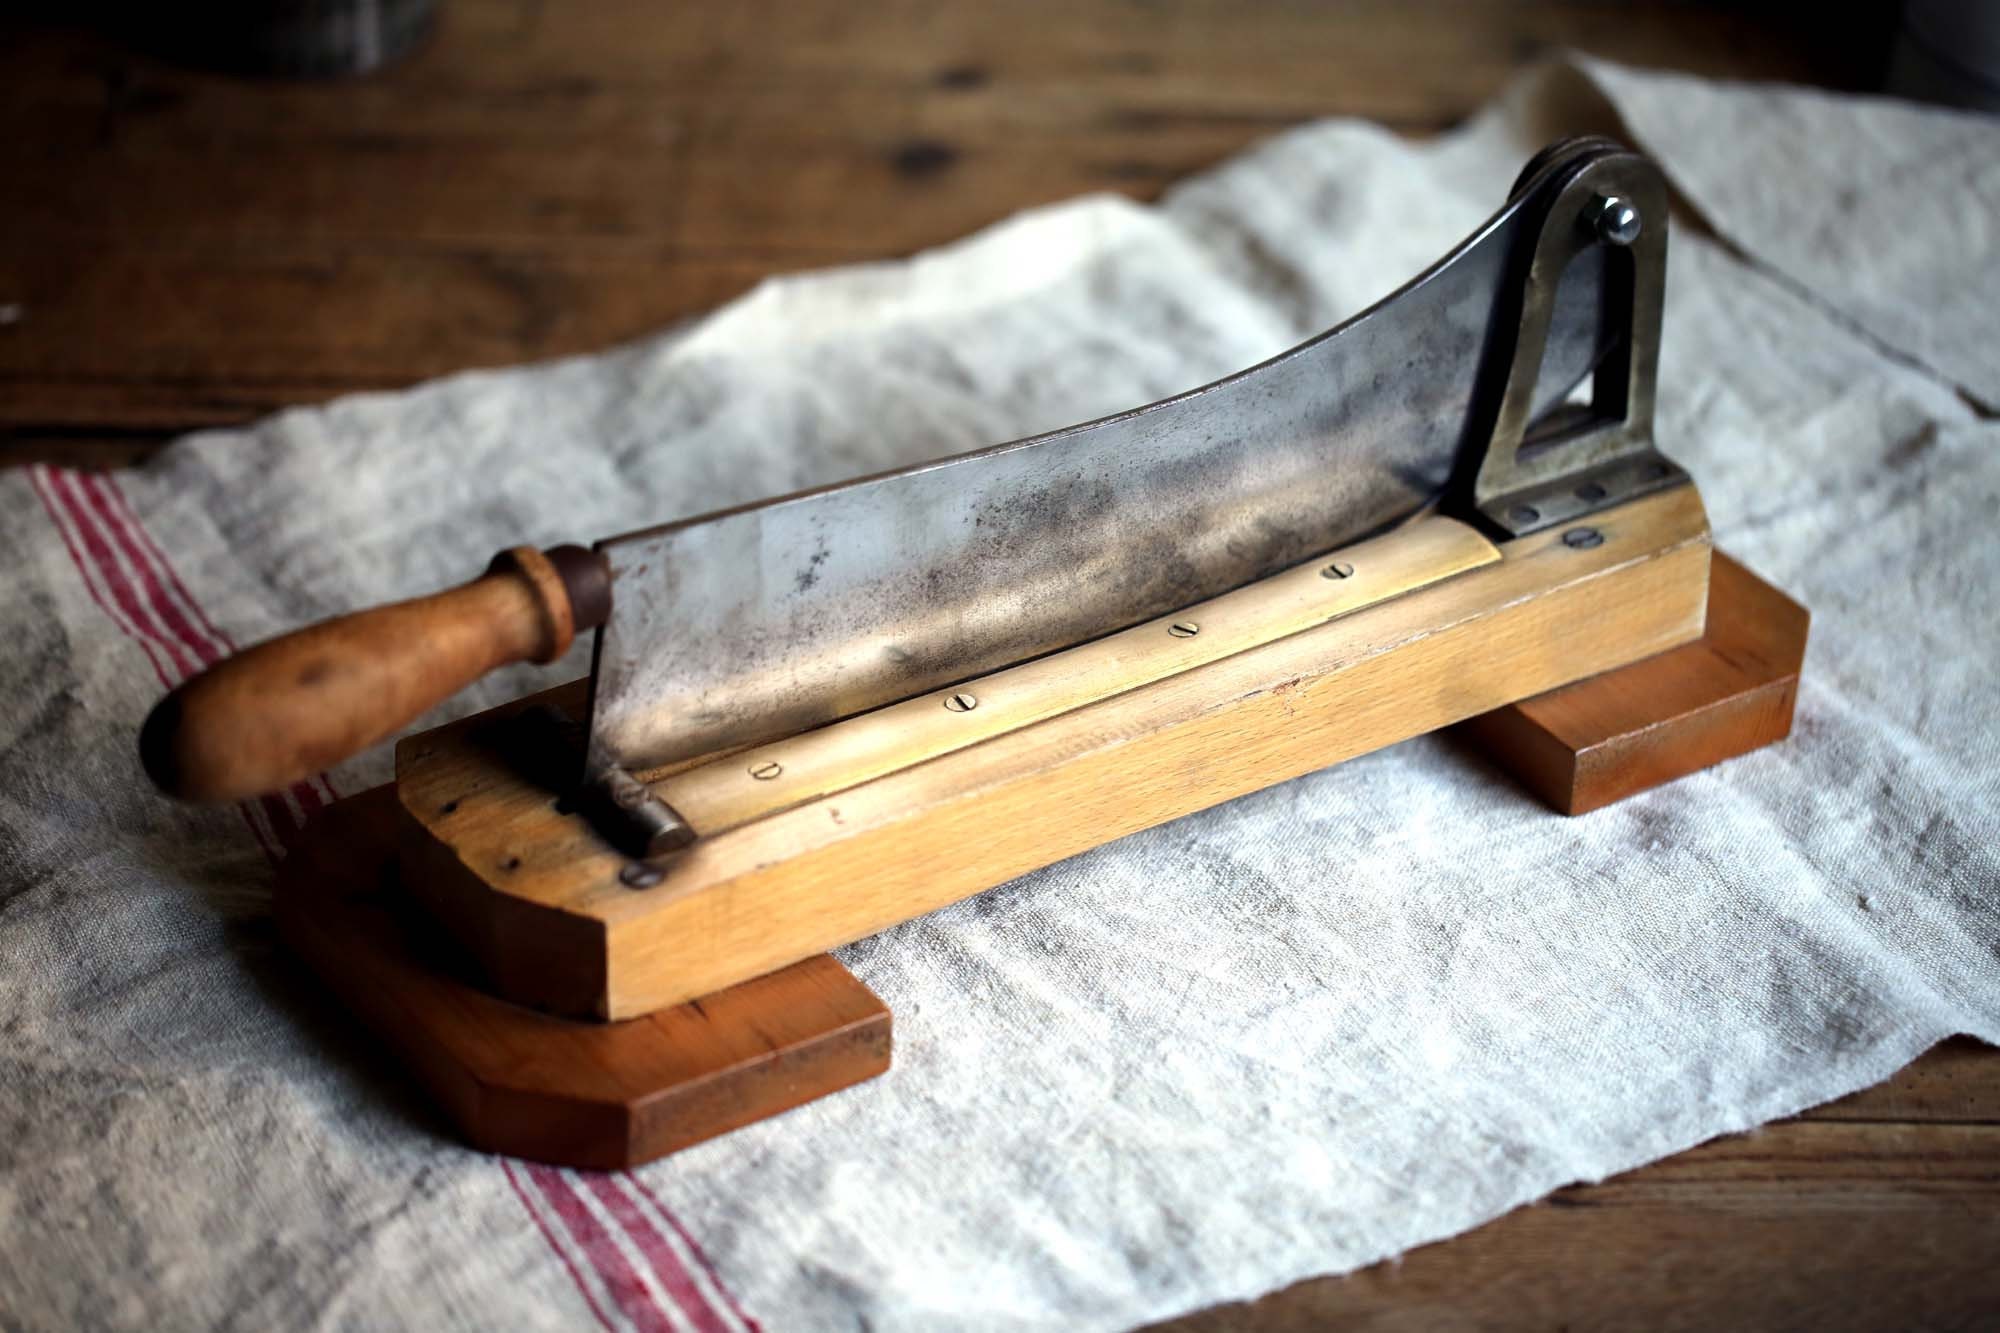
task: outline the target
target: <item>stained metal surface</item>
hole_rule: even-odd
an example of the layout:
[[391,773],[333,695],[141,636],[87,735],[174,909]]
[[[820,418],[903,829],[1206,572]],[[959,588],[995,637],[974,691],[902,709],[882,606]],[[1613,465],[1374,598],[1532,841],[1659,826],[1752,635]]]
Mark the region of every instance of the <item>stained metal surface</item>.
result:
[[[720,748],[769,740],[1079,643],[1200,601],[1367,535],[1419,509],[1443,492],[1460,449],[1517,244],[1539,225],[1530,190],[1424,275],[1355,319],[1259,366],[1175,398],[1052,434],[599,542],[613,572],[615,611],[598,635],[591,728],[592,761],[642,769]],[[1539,411],[1555,404],[1611,351],[1600,313],[1602,248],[1584,251],[1558,293],[1532,395]]]
[[[1686,484],[1688,475],[1654,448],[1653,425],[1664,297],[1668,207],[1665,181],[1656,164],[1608,139],[1587,137],[1557,142],[1537,156],[1539,179],[1533,193],[1541,218],[1518,275],[1518,314],[1495,351],[1503,354],[1508,372],[1497,396],[1491,430],[1467,482],[1457,499],[1498,535],[1519,537],[1668,486]],[[1593,373],[1590,401],[1547,412],[1544,399],[1546,338],[1568,318],[1564,294],[1584,260],[1594,261],[1607,354]]]

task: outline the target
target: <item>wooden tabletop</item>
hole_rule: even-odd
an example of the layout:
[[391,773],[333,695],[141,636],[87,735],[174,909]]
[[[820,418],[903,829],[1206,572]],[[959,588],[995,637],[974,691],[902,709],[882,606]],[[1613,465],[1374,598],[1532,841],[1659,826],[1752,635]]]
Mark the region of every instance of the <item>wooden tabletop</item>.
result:
[[2000,1051],[1968,1039],[1945,1042],[1884,1084],[1748,1134],[1722,1138],[1600,1184],[1567,1188],[1476,1230],[1344,1277],[1309,1280],[1252,1304],[1220,1307],[1157,1327],[1175,1333],[1291,1333],[1295,1330],[1630,1329],[1651,1331],[1992,1329],[2000,1326]]
[[[1358,115],[1416,134],[1455,124],[1535,58],[1565,44],[1629,62],[1859,90],[1879,80],[1896,9],[1658,3],[1242,3],[1231,0],[1015,0],[1007,4],[808,0],[666,5],[653,0],[443,0],[438,34],[414,59],[366,79],[318,83],[261,81],[190,72],[87,32],[0,22],[0,180],[0,459],[117,463],[194,427],[245,422],[275,408],[450,372],[597,349],[711,307],[776,272],[910,253],[1037,204],[1106,188],[1143,198],[1281,128],[1324,115]],[[1181,1320],[1175,1328],[1462,1327],[1960,1327],[2000,1308],[2000,1056],[1954,1041],[1879,1088],[1751,1135],[1721,1140],[1598,1186],[1572,1188],[1477,1231],[1372,1269]]]
[[619,0],[442,0],[437,37],[408,62],[361,80],[322,82],[261,81],[190,73],[83,32],[0,26],[0,181],[0,431],[14,455],[121,458],[190,427],[248,421],[275,408],[462,370],[598,349],[711,307],[773,273],[892,255],[955,238],[1022,208],[1101,189],[1145,197],[1283,127],[1331,114],[1362,116],[1408,132],[1432,132],[1465,117],[1529,62],[1561,46],[1697,71],[1864,86],[1880,74],[1884,21],[1837,23],[1660,3],[1243,3],[1239,0],[1034,0],[949,4],[926,0],[735,0],[722,4]]

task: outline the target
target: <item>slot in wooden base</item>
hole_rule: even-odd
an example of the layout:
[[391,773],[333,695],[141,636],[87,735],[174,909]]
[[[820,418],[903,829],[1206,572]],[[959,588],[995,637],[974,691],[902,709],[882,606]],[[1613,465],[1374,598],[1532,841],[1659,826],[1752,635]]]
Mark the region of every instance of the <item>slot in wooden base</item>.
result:
[[276,914],[283,938],[428,1090],[470,1144],[488,1151],[575,1167],[617,1169],[656,1158],[884,1073],[891,1060],[891,1015],[881,999],[825,953],[743,984],[632,1020],[607,1024],[559,1019],[500,1000],[479,987],[461,957],[404,899],[395,868],[397,811],[393,790],[386,786],[341,801],[315,817],[281,870]]
[[1483,715],[1462,725],[1462,732],[1533,793],[1561,813],[1579,815],[1786,738],[1790,732],[1810,618],[1808,611],[1719,551],[1711,565],[1707,626],[1700,640]]

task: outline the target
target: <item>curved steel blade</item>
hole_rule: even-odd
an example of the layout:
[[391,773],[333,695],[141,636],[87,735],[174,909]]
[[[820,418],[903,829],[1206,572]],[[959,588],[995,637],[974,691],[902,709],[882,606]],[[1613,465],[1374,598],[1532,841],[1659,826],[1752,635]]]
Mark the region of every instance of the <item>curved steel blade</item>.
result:
[[[1461,443],[1510,258],[1523,222],[1523,194],[1437,265],[1353,320],[1261,365],[1174,398],[1051,434],[598,542],[614,573],[614,614],[597,635],[591,759],[636,769],[782,736],[1081,642],[1218,594],[1365,535],[1416,511],[1442,493]],[[1603,255],[1587,251],[1563,282],[1535,396],[1539,409],[1558,403],[1605,355],[1599,307]]]

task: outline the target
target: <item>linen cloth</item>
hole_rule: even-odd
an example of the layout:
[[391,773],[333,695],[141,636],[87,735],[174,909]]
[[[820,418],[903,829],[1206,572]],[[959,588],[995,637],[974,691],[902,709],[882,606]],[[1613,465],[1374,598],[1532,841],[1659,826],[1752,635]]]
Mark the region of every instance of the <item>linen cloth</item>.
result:
[[[1876,1082],[1949,1033],[2000,1039],[1997,656],[2000,140],[1992,122],[1938,110],[1578,64],[1537,74],[1462,131],[1419,145],[1352,121],[1302,127],[1171,191],[1156,208],[1100,196],[1033,212],[914,260],[776,280],[702,321],[606,354],[354,398],[180,441],[150,465],[107,481],[44,468],[0,477],[0,611],[0,1327],[1117,1328],[1346,1269],[1464,1230],[1572,1181],[1596,1179]],[[1544,139],[1586,129],[1622,133],[1659,158],[1685,206],[1671,248],[1658,436],[1699,478],[1720,544],[1813,609],[1813,635],[1791,741],[1573,821],[1554,817],[1449,741],[1423,738],[1104,847],[842,951],[896,1012],[896,1067],[887,1077],[628,1174],[596,1176],[503,1162],[465,1150],[272,940],[266,859],[301,812],[389,777],[386,750],[241,811],[186,811],[150,795],[132,757],[137,724],[162,687],[216,652],[330,613],[460,580],[501,545],[590,537],[1038,431],[1173,393],[1265,358],[1391,291],[1482,221]],[[586,668],[581,647],[563,671],[506,671],[426,722],[485,706]]]

